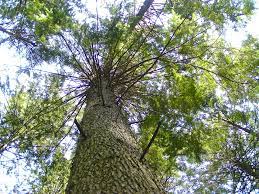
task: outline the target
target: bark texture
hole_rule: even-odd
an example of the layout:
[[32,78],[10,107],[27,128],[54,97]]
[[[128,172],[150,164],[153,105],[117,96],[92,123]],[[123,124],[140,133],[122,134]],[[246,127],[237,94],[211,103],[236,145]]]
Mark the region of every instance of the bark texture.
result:
[[70,178],[67,186],[66,193],[69,194],[83,194],[88,193],[92,194],[109,193],[113,194],[118,193],[164,193],[157,184],[152,174],[149,169],[139,161],[140,153],[136,141],[132,135],[126,119],[119,108],[115,103],[115,99],[111,91],[104,85],[101,93],[94,89],[88,90],[88,99],[83,118],[81,122],[81,127],[87,138],[80,137],[78,141],[76,152],[73,161]]

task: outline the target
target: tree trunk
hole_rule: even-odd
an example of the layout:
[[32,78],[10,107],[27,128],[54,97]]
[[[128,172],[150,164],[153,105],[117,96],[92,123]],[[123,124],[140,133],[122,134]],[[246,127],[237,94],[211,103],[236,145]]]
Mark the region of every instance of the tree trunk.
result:
[[69,181],[66,190],[66,194],[83,194],[88,193],[93,194],[98,193],[109,193],[113,194],[118,193],[164,193],[158,185],[149,169],[139,161],[140,153],[136,141],[131,133],[125,117],[119,108],[115,103],[115,97],[109,88],[102,84],[102,89],[91,88],[88,92],[88,99],[83,118],[80,125],[86,137],[80,136],[77,145],[75,156],[74,155]]

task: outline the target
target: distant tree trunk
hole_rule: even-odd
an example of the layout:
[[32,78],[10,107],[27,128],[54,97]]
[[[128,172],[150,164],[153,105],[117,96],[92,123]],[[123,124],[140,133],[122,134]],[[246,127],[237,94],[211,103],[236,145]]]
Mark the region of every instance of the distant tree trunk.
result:
[[88,91],[88,99],[83,118],[80,125],[86,136],[85,138],[81,135],[78,141],[75,156],[74,155],[69,181],[66,190],[66,194],[79,194],[88,193],[92,194],[99,193],[109,193],[113,194],[118,193],[164,193],[156,182],[150,170],[139,161],[140,153],[136,141],[132,135],[126,119],[115,102],[115,98],[111,90],[106,85],[108,84],[101,83],[102,89],[92,88]]

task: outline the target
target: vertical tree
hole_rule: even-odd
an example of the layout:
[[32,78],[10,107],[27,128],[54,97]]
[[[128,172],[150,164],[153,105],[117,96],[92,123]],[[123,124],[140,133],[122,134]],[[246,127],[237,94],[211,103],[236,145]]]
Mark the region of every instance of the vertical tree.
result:
[[[48,185],[51,181],[66,176],[59,186],[53,186],[53,191],[43,186],[39,192],[63,192],[67,181],[66,193],[133,193],[137,192],[152,193],[163,193],[173,178],[176,168],[183,161],[200,161],[217,148],[213,139],[216,134],[220,144],[228,143],[227,137],[232,132],[223,128],[216,130],[217,122],[234,126],[242,126],[229,113],[216,122],[216,115],[222,115],[226,109],[221,107],[233,105],[241,99],[236,92],[240,90],[251,104],[254,98],[252,90],[256,83],[255,67],[257,58],[249,58],[252,63],[246,64],[242,56],[250,56],[246,51],[250,49],[251,45],[239,53],[226,45],[220,37],[226,24],[236,26],[243,24],[254,8],[252,1],[227,0],[213,1],[161,1],[145,0],[140,6],[133,1],[108,3],[92,12],[77,1],[47,0],[49,1],[3,1],[0,6],[1,26],[1,42],[7,42],[18,48],[32,63],[21,72],[28,72],[31,76],[31,84],[13,94],[2,119],[0,149],[2,153],[15,150],[17,157],[23,157],[27,161],[34,162],[31,168],[41,167],[34,172],[41,174],[38,184]],[[76,139],[76,148],[73,154],[72,165],[69,178],[67,177],[69,162],[63,156],[71,139]],[[57,72],[53,73],[35,68],[44,62],[57,67]],[[216,92],[220,90],[230,97],[223,104]],[[135,131],[129,126],[138,123]],[[105,7],[108,14],[100,14]],[[252,137],[257,132],[250,130]],[[248,169],[241,163],[239,167]]]

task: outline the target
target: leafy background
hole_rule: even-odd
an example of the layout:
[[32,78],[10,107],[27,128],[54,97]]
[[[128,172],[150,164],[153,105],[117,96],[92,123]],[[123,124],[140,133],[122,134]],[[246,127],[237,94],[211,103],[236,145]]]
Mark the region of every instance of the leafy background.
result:
[[[209,21],[200,26],[195,15],[189,15],[201,6],[198,1],[186,1],[187,6],[176,4],[170,26],[166,28],[159,27],[153,32],[161,35],[142,45],[141,54],[132,61],[159,53],[159,49],[171,39],[171,32],[167,29],[179,27],[183,18],[187,18],[179,30],[174,31],[175,35],[180,38],[173,39],[168,46],[169,50],[177,45],[182,45],[177,51],[179,57],[171,67],[169,57],[161,57],[160,64],[164,71],[156,72],[156,77],[148,77],[143,79],[141,84],[125,97],[125,110],[133,119],[129,122],[140,121],[135,126],[140,144],[144,149],[150,139],[159,120],[163,120],[160,131],[146,158],[147,163],[156,170],[158,175],[163,178],[165,187],[173,191],[210,191],[226,192],[228,184],[240,190],[247,191],[255,187],[249,167],[255,168],[256,135],[237,131],[232,122],[253,131],[258,127],[256,100],[258,90],[255,85],[258,78],[258,41],[251,36],[244,42],[241,49],[227,49],[226,43],[222,40],[210,40],[205,33],[196,37],[200,32],[208,29],[213,22],[214,29],[221,29],[224,21],[229,19],[235,22],[235,12],[231,7],[225,10],[227,15],[210,12],[208,6],[198,13]],[[1,4],[1,14],[6,16],[6,20],[18,19],[13,31],[24,36],[4,36],[0,41],[13,44],[23,56],[29,58],[31,63],[29,69],[25,60],[23,68],[19,69],[20,80],[15,78],[1,77],[1,87],[4,94],[11,97],[5,98],[6,102],[1,104],[3,108],[1,115],[1,143],[8,152],[7,156],[11,156],[10,160],[3,159],[1,165],[10,172],[15,172],[19,176],[26,172],[31,172],[28,182],[22,186],[24,181],[17,183],[16,188],[20,190],[24,186],[40,193],[63,192],[69,170],[70,161],[65,158],[63,153],[71,153],[78,133],[70,120],[76,116],[80,117],[80,113],[77,109],[83,104],[85,99],[82,93],[87,85],[81,85],[81,81],[77,83],[76,78],[81,76],[80,69],[74,56],[65,52],[71,49],[72,53],[81,52],[68,47],[73,41],[65,37],[75,37],[85,48],[92,44],[88,39],[81,38],[85,32],[92,40],[99,41],[101,36],[106,37],[104,44],[107,48],[100,47],[100,51],[110,50],[115,53],[104,53],[104,61],[109,64],[109,56],[124,53],[124,43],[113,49],[116,38],[120,37],[123,42],[130,43],[135,41],[134,37],[129,37],[124,34],[130,29],[119,19],[123,18],[131,24],[135,22],[125,19],[125,13],[130,13],[130,4],[123,5],[123,12],[111,6],[110,11],[114,16],[113,20],[101,20],[102,28],[95,34],[96,26],[87,24],[79,26],[81,35],[70,16],[74,14],[68,7],[74,6],[83,14],[87,13],[77,1],[71,1],[69,6],[65,1],[49,1],[48,7],[40,1],[29,1],[25,9],[17,1],[8,1],[12,9],[7,11]],[[117,83],[122,85],[133,82],[122,72],[114,73]],[[129,75],[137,76],[147,69],[147,65],[143,64],[137,71],[128,71]],[[128,65],[127,61],[139,46],[138,43],[129,54],[118,60]],[[209,58],[197,57],[193,62],[191,56],[202,56],[210,48]],[[73,64],[74,72],[58,64],[60,61],[69,67]],[[118,21],[115,29],[110,31],[111,21]],[[120,95],[125,88],[117,87],[115,92]],[[249,0],[243,11],[249,15]],[[225,4],[219,3],[215,10],[224,9]],[[67,48],[59,44],[60,40],[64,42],[68,41]],[[30,78],[25,85],[23,84],[25,75]],[[21,11],[25,14],[17,15],[17,6]],[[140,33],[135,33],[138,38],[144,42],[145,38],[141,39]],[[34,67],[44,61],[49,61],[41,66]],[[65,34],[55,37],[61,30]],[[136,95],[142,98],[129,98]],[[143,33],[147,33],[145,29],[141,29]],[[41,45],[34,49],[35,44]],[[231,178],[234,183],[228,183]],[[68,33],[66,29],[73,29]],[[153,41],[161,45],[154,45]],[[214,95],[217,90],[219,95]],[[243,83],[249,82],[248,86]],[[65,73],[66,79],[62,77]],[[49,73],[50,70],[56,73]],[[243,171],[239,169],[248,169]]]

